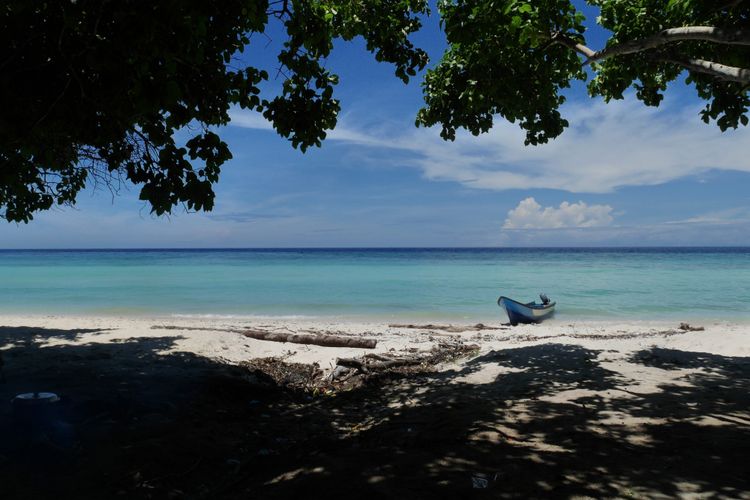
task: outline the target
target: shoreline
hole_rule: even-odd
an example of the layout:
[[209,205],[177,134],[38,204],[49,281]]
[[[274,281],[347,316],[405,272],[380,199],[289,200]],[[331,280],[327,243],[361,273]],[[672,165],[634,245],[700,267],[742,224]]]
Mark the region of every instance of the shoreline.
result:
[[[446,323],[467,325],[481,323],[488,325],[507,325],[507,315],[498,308],[498,314],[492,315],[464,314],[448,315],[421,313],[412,315],[404,314],[256,314],[214,313],[129,312],[103,312],[99,311],[65,312],[0,312],[0,322],[6,319],[14,321],[20,318],[27,318],[35,320],[94,319],[119,320],[140,320],[163,321],[168,320],[191,321],[229,321],[246,322],[269,321],[278,322],[287,321],[297,323],[313,322],[384,325],[390,323]],[[709,325],[750,325],[750,316],[725,317],[696,316],[676,313],[668,316],[654,316],[641,319],[634,319],[623,316],[572,316],[556,313],[553,317],[535,326],[542,327],[559,327],[565,325],[640,325],[644,326],[653,325],[661,326],[684,322]]]
[[[164,321],[170,320],[181,321],[221,321],[249,323],[261,321],[303,323],[330,323],[384,325],[391,323],[434,323],[503,325],[508,322],[507,314],[499,306],[494,314],[447,314],[428,311],[415,313],[406,313],[400,312],[391,314],[375,313],[310,314],[304,313],[297,314],[231,313],[193,313],[121,310],[101,311],[97,310],[87,311],[0,311],[0,323],[5,319],[16,320],[24,317],[36,321],[75,319],[87,321],[92,319],[113,320]],[[686,313],[675,313],[647,316],[637,318],[614,315],[571,315],[557,311],[554,316],[536,326],[556,328],[565,325],[602,326],[615,325],[666,326],[685,322],[706,325],[744,325],[750,327],[750,315],[744,314],[732,317],[725,315],[710,316]]]

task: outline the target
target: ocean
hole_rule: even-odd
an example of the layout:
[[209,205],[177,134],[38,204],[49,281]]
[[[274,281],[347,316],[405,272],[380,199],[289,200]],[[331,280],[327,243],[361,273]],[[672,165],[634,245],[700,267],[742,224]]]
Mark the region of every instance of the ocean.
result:
[[326,317],[381,320],[505,321],[506,317],[495,302],[500,294],[531,302],[543,291],[558,303],[555,321],[596,320],[707,320],[750,321],[750,248],[628,248],[608,249],[539,248],[533,249],[273,249],[177,250],[0,250],[0,314],[13,314],[259,317]]

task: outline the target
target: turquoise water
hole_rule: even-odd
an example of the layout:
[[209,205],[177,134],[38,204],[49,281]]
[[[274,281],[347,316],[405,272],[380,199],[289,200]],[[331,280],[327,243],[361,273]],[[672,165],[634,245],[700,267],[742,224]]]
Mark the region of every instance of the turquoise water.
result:
[[0,314],[91,314],[269,316],[330,316],[359,318],[505,320],[495,301],[500,294],[531,301],[542,291],[558,302],[557,320],[606,319],[703,319],[750,320],[750,249],[452,249],[346,250],[0,251]]

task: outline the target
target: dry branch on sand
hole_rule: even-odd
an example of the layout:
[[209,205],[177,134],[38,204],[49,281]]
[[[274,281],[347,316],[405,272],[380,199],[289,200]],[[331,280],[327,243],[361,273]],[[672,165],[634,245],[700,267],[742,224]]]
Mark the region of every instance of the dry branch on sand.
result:
[[420,364],[421,361],[419,356],[411,356],[395,358],[386,356],[374,355],[370,356],[364,356],[360,359],[352,358],[338,358],[336,361],[337,366],[356,369],[366,373],[372,370],[381,370],[391,368]]
[[391,328],[418,329],[431,330],[440,330],[453,333],[460,333],[468,331],[497,330],[505,330],[509,328],[505,326],[496,327],[485,325],[481,323],[477,323],[476,325],[463,326],[459,325],[449,325],[427,324],[389,324],[388,326]]
[[703,331],[706,329],[702,326],[694,327],[686,323],[681,323],[677,329],[641,332],[601,333],[563,333],[552,335],[516,335],[504,338],[496,339],[498,341],[518,343],[523,342],[549,341],[553,339],[562,338],[567,338],[581,340],[623,340],[658,337],[664,338],[679,335],[683,335],[692,332]]
[[679,330],[686,331],[703,331],[706,329],[705,328],[701,326],[695,327],[687,323],[682,322],[684,323],[680,323]]

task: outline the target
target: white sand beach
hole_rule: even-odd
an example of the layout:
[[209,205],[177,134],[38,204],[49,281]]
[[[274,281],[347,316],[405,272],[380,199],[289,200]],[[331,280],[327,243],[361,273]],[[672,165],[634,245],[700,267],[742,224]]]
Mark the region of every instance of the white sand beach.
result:
[[[123,448],[92,444],[84,435],[104,429],[137,429],[155,419],[163,449],[204,457],[172,464],[169,459],[121,471],[114,490],[145,499],[143,485],[123,478],[151,467],[150,475],[165,477],[147,484],[157,492],[185,491],[184,469],[202,467],[201,487],[223,476],[227,458],[249,466],[244,482],[265,497],[285,497],[307,491],[320,493],[331,484],[320,477],[341,478],[343,491],[364,491],[371,495],[403,496],[419,491],[434,497],[470,490],[476,475],[481,488],[494,488],[496,496],[530,496],[666,498],[748,497],[748,477],[742,459],[750,445],[750,331],[747,325],[717,322],[697,325],[705,329],[686,332],[673,323],[550,322],[528,326],[437,324],[405,325],[332,319],[238,319],[155,317],[2,316],[0,322],[6,383],[0,386],[5,401],[22,390],[51,390],[99,409],[79,419],[82,467],[60,484],[70,488],[74,477],[87,480],[95,492],[104,487],[89,477],[101,464],[143,459],[140,444],[131,434]],[[237,383],[226,379],[206,385],[218,372],[248,360],[273,357],[278,362],[320,365],[319,378],[328,376],[339,358],[355,358],[373,352],[391,356],[426,351],[445,343],[477,344],[471,355],[410,375],[380,378],[357,391],[323,399],[256,395],[252,388],[225,395]],[[336,348],[256,340],[225,329],[264,331],[316,335],[321,333],[378,340],[376,349]],[[175,436],[187,415],[210,426],[221,426],[226,436],[208,444]],[[119,405],[148,407],[120,422],[108,398],[115,393]],[[202,411],[221,412],[222,418],[208,425]],[[82,404],[71,406],[71,414],[81,413]],[[233,438],[247,441],[240,452]],[[243,431],[251,420],[254,434]],[[30,479],[22,475],[13,480],[22,483]],[[264,409],[248,409],[248,401]],[[276,436],[271,444],[264,436]]]
[[[556,321],[512,327],[499,322],[478,327],[476,323],[419,322],[407,327],[402,321],[391,323],[320,318],[312,319],[241,319],[162,317],[70,316],[0,316],[0,325],[15,328],[25,327],[78,332],[73,335],[44,336],[35,340],[33,330],[28,335],[40,346],[50,346],[117,343],[125,340],[171,337],[174,345],[163,353],[186,352],[228,363],[236,363],[256,358],[281,357],[286,361],[300,363],[318,363],[323,370],[330,369],[336,358],[360,356],[369,352],[383,353],[413,349],[427,350],[446,340],[462,341],[479,345],[479,355],[495,350],[550,343],[578,345],[589,349],[602,349],[623,355],[652,346],[728,356],[750,357],[750,324],[719,322],[694,324],[706,329],[701,331],[680,331],[677,322],[605,322],[589,321],[566,323]],[[375,339],[378,343],[376,349],[335,348],[258,340],[222,330],[247,329],[308,335],[327,334]],[[17,341],[25,337],[23,330],[18,330]]]

